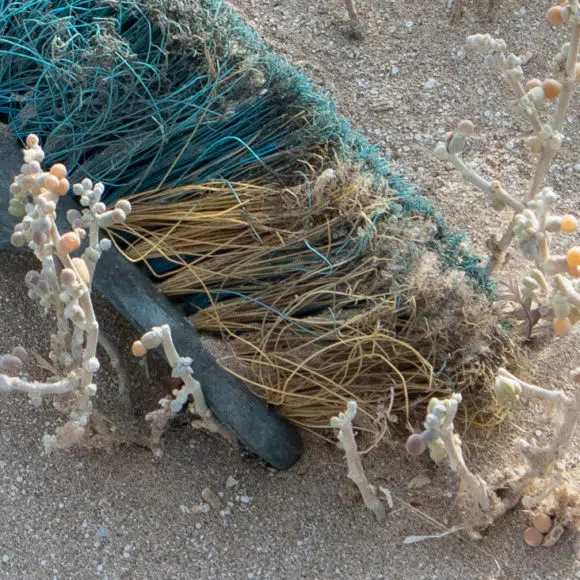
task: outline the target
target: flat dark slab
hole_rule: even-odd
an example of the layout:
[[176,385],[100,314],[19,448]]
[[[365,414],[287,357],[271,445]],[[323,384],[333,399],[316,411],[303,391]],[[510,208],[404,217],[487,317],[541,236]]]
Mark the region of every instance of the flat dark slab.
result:
[[[196,377],[200,382],[209,408],[222,423],[236,435],[243,445],[277,469],[287,469],[298,459],[302,451],[302,442],[298,430],[279,415],[277,411],[251,392],[244,383],[224,370],[204,348],[195,329],[187,323],[177,307],[156,289],[150,278],[137,266],[124,259],[115,249],[104,253],[98,265],[94,283],[95,289],[107,299],[132,325],[140,333],[160,324],[170,324],[177,351],[182,355],[192,357]],[[8,213],[9,187],[22,162],[20,149],[4,124],[0,126],[0,251],[10,251],[9,239],[16,219]],[[63,209],[78,208],[74,200],[69,197],[62,200],[59,206]],[[60,218],[64,221],[65,211],[60,211]],[[62,224],[63,229],[67,229],[66,224]]]

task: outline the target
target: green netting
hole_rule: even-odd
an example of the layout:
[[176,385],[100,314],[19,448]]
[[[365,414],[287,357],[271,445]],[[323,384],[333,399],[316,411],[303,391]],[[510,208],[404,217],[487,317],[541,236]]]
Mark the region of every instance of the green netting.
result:
[[[358,163],[378,181],[387,181],[398,197],[395,210],[432,217],[438,230],[429,243],[447,266],[463,270],[483,288],[492,289],[487,273],[477,260],[463,249],[463,237],[451,234],[430,204],[399,176],[390,172],[388,163],[368,140],[350,128],[326,94],[315,92],[309,79],[267,49],[255,33],[221,0],[198,0],[183,6],[177,2],[72,0],[34,0],[19,2],[0,0],[0,113],[7,114],[10,127],[20,138],[33,131],[43,139],[50,161],[63,161],[78,175],[105,182],[109,201],[145,190],[218,180],[280,183],[283,187],[304,182],[309,167],[323,167],[330,158]],[[162,274],[173,267],[164,259],[150,262],[156,273]],[[393,204],[385,202],[385,208],[377,211],[376,219],[393,212]]]

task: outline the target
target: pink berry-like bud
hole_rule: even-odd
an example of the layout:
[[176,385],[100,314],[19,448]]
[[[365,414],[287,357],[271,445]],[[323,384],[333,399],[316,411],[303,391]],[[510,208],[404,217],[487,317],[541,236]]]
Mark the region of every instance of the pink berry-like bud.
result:
[[472,122],[468,120],[463,120],[458,123],[457,128],[457,133],[464,137],[471,137],[474,133],[474,126]]
[[532,547],[537,547],[541,545],[543,541],[543,534],[536,528],[532,526],[526,529],[524,533],[524,540],[526,544]]
[[65,286],[70,286],[75,282],[76,278],[76,274],[73,270],[69,268],[66,268],[61,271],[60,277],[62,282]]
[[420,434],[412,434],[407,440],[406,445],[406,449],[409,454],[415,456],[421,455],[425,451],[427,447],[423,439]]
[[35,134],[31,134],[27,136],[26,141],[26,145],[30,148],[36,147],[39,143],[39,138]]
[[549,515],[545,513],[538,513],[532,520],[532,526],[543,534],[548,533],[551,529],[553,525],[553,521]]
[[68,180],[65,178],[61,178],[58,183],[58,184],[54,190],[54,192],[60,196],[65,196],[68,192],[70,188],[70,184]]
[[78,235],[74,232],[66,232],[61,238],[58,244],[59,251],[68,254],[74,251],[80,247],[80,239]]
[[132,345],[132,354],[137,357],[143,357],[146,353],[147,351],[145,347],[141,341],[137,340]]
[[56,177],[60,180],[61,180],[67,176],[67,170],[66,166],[60,163],[58,163],[51,166],[50,170],[50,174],[55,176]]
[[0,370],[9,374],[10,375],[16,375],[21,372],[23,367],[23,363],[21,359],[12,355],[2,355],[0,358]]
[[44,178],[44,182],[43,184],[45,188],[52,192],[56,192],[56,190],[59,184],[59,179],[55,176],[51,174],[49,174]]

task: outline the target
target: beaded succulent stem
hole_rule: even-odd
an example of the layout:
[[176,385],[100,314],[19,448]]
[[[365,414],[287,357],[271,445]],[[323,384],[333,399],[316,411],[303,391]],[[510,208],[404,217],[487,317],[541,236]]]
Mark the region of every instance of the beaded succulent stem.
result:
[[159,401],[160,409],[150,413],[145,417],[152,425],[152,445],[157,455],[161,455],[160,440],[168,421],[187,405],[189,397],[193,398],[193,403],[189,407],[189,411],[201,418],[191,423],[194,427],[218,434],[231,443],[235,444],[236,439],[213,415],[207,406],[200,383],[193,376],[192,359],[188,357],[181,357],[174,346],[170,328],[167,324],[159,327],[154,327],[131,345],[134,356],[142,357],[150,350],[162,347],[168,362],[172,370],[172,377],[180,379],[183,383],[183,387],[173,391],[173,397],[165,397]]
[[[31,135],[26,139],[27,147],[23,153],[25,163],[11,187],[10,213],[22,219],[15,228],[10,242],[17,247],[29,246],[42,265],[40,272],[30,270],[25,279],[31,299],[38,299],[45,310],[54,309],[57,321],[57,331],[51,337],[51,349],[49,357],[53,365],[54,380],[34,382],[8,374],[0,374],[0,391],[19,391],[29,394],[34,404],[40,404],[42,396],[70,393],[74,395],[68,423],[57,429],[57,435],[45,435],[43,440],[47,451],[81,442],[89,436],[89,424],[91,413],[91,398],[97,393],[93,377],[100,367],[97,352],[99,329],[91,299],[90,288],[96,265],[102,251],[111,247],[109,240],[99,240],[99,226],[105,226],[112,214],[119,221],[124,221],[131,208],[127,201],[119,201],[115,210],[108,212],[100,199],[104,189],[101,184],[94,185],[88,180],[74,186],[73,190],[85,208],[82,213],[71,209],[66,215],[72,229],[61,235],[56,223],[56,214],[60,197],[67,195],[70,189],[66,166],[55,163],[47,173],[41,169],[44,153],[36,136]],[[18,375],[22,365],[17,363],[18,355],[3,356],[4,367]],[[73,253],[80,249],[82,241],[89,230],[89,244],[81,257],[73,257]]]
[[[578,0],[571,0],[567,4],[555,8],[559,11],[555,20],[553,11],[549,16],[550,22],[570,25],[571,39],[564,46],[555,61],[557,71],[563,70],[561,84],[551,79],[541,81],[534,79],[524,85],[520,59],[512,54],[506,56],[506,45],[503,40],[480,34],[469,37],[467,43],[485,55],[486,61],[497,66],[508,84],[514,91],[519,101],[519,110],[533,127],[535,136],[527,140],[528,145],[538,156],[531,182],[522,202],[506,192],[499,181],[488,182],[465,164],[459,157],[465,146],[468,137],[473,134],[473,125],[468,121],[461,121],[454,133],[449,134],[445,142],[438,143],[435,153],[439,159],[451,162],[467,181],[480,189],[491,198],[494,209],[501,211],[507,205],[517,214],[534,202],[544,186],[547,174],[561,145],[564,124],[578,76],[578,57],[580,30],[580,11]],[[501,266],[506,252],[516,236],[516,222],[514,218],[501,239],[495,242],[487,268],[492,272]],[[559,98],[551,123],[543,123],[540,118],[539,107],[546,102]],[[538,237],[539,252],[547,257],[549,253],[546,238]]]
[[[536,313],[536,320],[551,320],[556,334],[563,335],[570,333],[573,323],[580,320],[580,246],[570,247],[565,255],[552,255],[550,249],[551,236],[555,233],[571,234],[578,231],[578,220],[572,215],[558,216],[553,212],[558,198],[552,188],[545,186],[546,176],[563,141],[562,131],[576,83],[580,80],[580,64],[578,60],[580,29],[580,0],[569,0],[549,9],[547,17],[551,25],[569,25],[571,37],[555,60],[555,69],[562,75],[562,81],[532,79],[524,85],[521,60],[512,54],[506,56],[506,43],[486,35],[469,36],[468,44],[485,55],[486,61],[498,66],[504,78],[514,90],[519,100],[520,111],[531,123],[535,134],[525,142],[538,157],[528,191],[521,196],[522,202],[506,191],[499,181],[487,181],[460,158],[468,139],[474,132],[473,124],[467,120],[459,122],[455,131],[435,147],[436,157],[453,165],[467,181],[482,191],[490,198],[494,209],[500,211],[507,207],[515,211],[510,226],[495,246],[488,267],[491,272],[502,263],[505,252],[513,240],[517,239],[523,254],[534,266],[523,280],[518,293]],[[485,527],[520,501],[528,489],[538,485],[554,495],[560,493],[552,475],[555,464],[566,455],[573,434],[577,427],[580,408],[580,368],[570,373],[576,394],[570,395],[559,389],[553,390],[526,383],[502,368],[498,372],[495,384],[495,395],[499,404],[508,405],[522,398],[541,400],[555,406],[558,410],[554,436],[551,443],[541,446],[516,438],[515,445],[526,460],[527,468],[512,473],[506,480],[492,486],[470,472],[463,459],[459,436],[454,433],[453,422],[461,396],[455,394],[443,401],[436,399],[430,401],[423,432],[411,435],[406,443],[409,454],[417,455],[429,448],[432,458],[438,462],[446,458],[457,473],[473,503],[479,507],[478,526]],[[557,535],[545,536],[552,527],[543,517],[536,528],[526,530],[526,541],[531,545],[550,545],[557,540]],[[539,106],[559,98],[551,123],[543,123],[540,118]]]

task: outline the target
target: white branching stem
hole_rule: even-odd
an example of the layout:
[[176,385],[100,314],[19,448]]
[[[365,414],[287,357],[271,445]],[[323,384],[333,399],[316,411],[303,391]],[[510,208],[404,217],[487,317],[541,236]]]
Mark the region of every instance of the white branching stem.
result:
[[562,410],[559,424],[552,443],[542,447],[531,445],[521,439],[517,439],[517,447],[528,460],[529,468],[522,478],[528,480],[532,477],[541,475],[556,461],[564,457],[569,448],[570,442],[578,422],[578,414],[580,410],[580,391],[576,388],[576,396],[571,396],[560,390],[552,390],[530,384],[517,378],[502,367],[499,371],[495,389],[496,394],[499,400],[503,397],[506,402],[515,400],[519,397],[538,400],[542,400],[559,405]]
[[491,507],[488,488],[484,480],[472,473],[466,465],[459,442],[455,436],[453,424],[442,429],[440,436],[449,459],[450,465],[464,484],[468,492],[477,502],[480,508],[486,513]]
[[454,430],[454,421],[462,398],[460,394],[453,394],[449,399],[441,400],[434,398],[430,400],[424,431],[421,436],[429,443],[430,447],[436,448],[442,444],[452,470],[456,472],[458,476],[463,483],[469,496],[473,498],[483,512],[489,512],[492,506],[490,501],[491,491],[483,479],[473,474],[466,465],[461,448],[461,440]]
[[[566,70],[562,85],[562,90],[560,95],[557,109],[552,124],[553,129],[558,132],[562,131],[571,99],[575,88],[576,80],[576,68],[579,50],[580,38],[580,24],[574,23],[572,27],[569,51],[566,63]],[[573,3],[578,5],[578,1]]]
[[[10,187],[11,197],[8,211],[22,221],[15,225],[10,242],[17,247],[29,247],[42,264],[40,272],[33,270],[27,273],[25,281],[30,298],[39,300],[41,306],[48,310],[54,308],[57,320],[57,331],[51,335],[51,350],[49,354],[56,378],[54,382],[30,382],[16,376],[1,376],[0,391],[19,391],[28,393],[35,404],[40,402],[42,396],[69,393],[75,395],[66,399],[69,421],[57,430],[56,435],[45,435],[43,441],[47,452],[88,439],[92,408],[91,399],[98,390],[92,379],[100,367],[97,355],[99,329],[90,294],[90,287],[96,264],[102,252],[111,246],[108,240],[99,240],[99,227],[106,227],[110,222],[123,223],[131,210],[130,202],[120,199],[113,210],[107,211],[105,204],[100,201],[105,186],[87,179],[73,186],[73,192],[81,198],[82,212],[73,208],[66,213],[71,230],[61,234],[56,221],[59,199],[69,193],[68,169],[62,164],[53,164],[49,171],[44,171],[41,165],[45,157],[37,136],[29,135],[26,140],[27,148],[23,150],[24,163]],[[89,244],[81,257],[71,255],[80,249],[89,229]]]
[[194,401],[195,413],[204,418],[211,415],[204,398],[200,383],[192,377],[192,372],[190,367],[191,359],[180,357],[175,347],[173,342],[169,325],[165,325],[153,329],[154,333],[160,327],[162,338],[161,344],[167,357],[168,362],[172,369],[172,375],[181,379],[184,383],[183,392],[191,395]]
[[222,436],[229,442],[234,444],[236,440],[232,433],[225,428],[213,415],[207,406],[199,381],[193,378],[192,359],[187,357],[181,357],[177,351],[173,342],[169,324],[153,328],[142,336],[140,340],[133,343],[132,352],[137,356],[144,356],[146,351],[161,346],[172,369],[172,376],[183,381],[183,387],[173,392],[174,398],[166,397],[159,402],[161,408],[148,414],[146,418],[152,424],[152,438],[154,446],[158,445],[164,429],[170,419],[183,409],[191,395],[194,404],[189,408],[192,413],[199,416],[200,420],[192,422],[193,426]]
[[527,383],[510,373],[505,368],[500,368],[498,372],[498,378],[496,382],[496,393],[498,388],[498,383],[505,379],[508,379],[517,383],[521,390],[515,394],[528,398],[540,399],[565,405],[571,404],[572,398],[567,395],[562,391],[556,390],[550,390]]
[[554,275],[553,280],[558,289],[565,295],[569,303],[575,307],[580,308],[580,295],[574,288],[572,282],[568,279],[561,275]]
[[56,250],[59,246],[61,239],[55,220],[54,215],[50,217],[52,224],[49,233],[55,249],[55,252],[62,266],[76,272],[77,276],[77,283],[80,288],[79,293],[78,302],[84,313],[84,323],[74,325],[84,331],[86,335],[84,342],[84,349],[82,349],[82,356],[80,384],[81,393],[79,399],[79,410],[85,412],[89,411],[90,405],[90,398],[85,393],[87,386],[93,383],[94,372],[90,370],[87,360],[96,359],[96,354],[99,332],[99,326],[94,311],[89,288],[68,253],[62,251]]
[[386,511],[383,502],[378,498],[375,488],[369,483],[363,468],[360,454],[359,454],[354,434],[352,422],[357,413],[357,406],[355,402],[350,401],[347,406],[347,410],[338,416],[331,419],[331,426],[339,430],[338,438],[345,452],[348,468],[348,477],[357,485],[365,505],[370,510],[375,514],[377,520],[382,521],[386,516]]
[[62,394],[70,392],[76,389],[79,381],[68,378],[51,383],[45,382],[33,382],[25,380],[19,377],[11,377],[0,373],[0,393],[5,393],[17,391],[25,393],[29,395],[33,398],[44,396]]
[[459,171],[466,181],[477,187],[489,196],[492,201],[498,201],[510,207],[517,212],[522,212],[525,208],[524,204],[518,201],[505,191],[498,181],[488,182],[474,170],[464,163],[462,159],[456,154],[449,154],[449,160],[455,168]]

